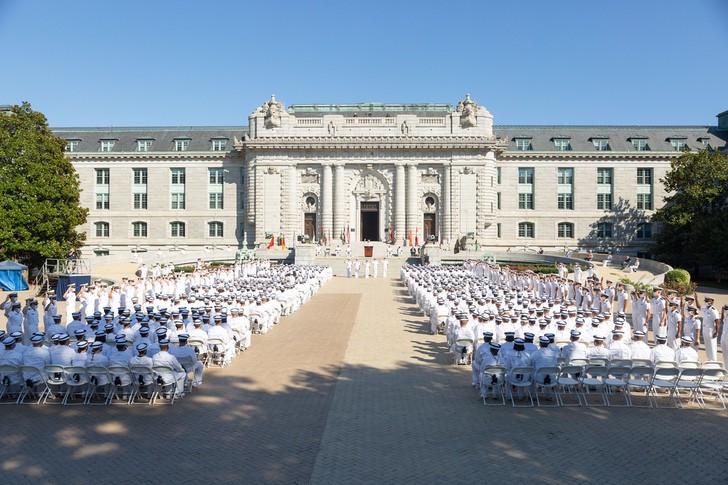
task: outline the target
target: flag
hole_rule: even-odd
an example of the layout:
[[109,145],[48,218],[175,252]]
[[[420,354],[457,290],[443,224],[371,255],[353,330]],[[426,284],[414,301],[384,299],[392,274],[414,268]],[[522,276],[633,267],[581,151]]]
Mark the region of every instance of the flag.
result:
[[412,232],[410,227],[409,236],[409,246],[413,246]]
[[417,226],[416,230],[415,241],[415,245],[419,245],[418,231],[419,229]]
[[269,250],[273,247],[275,243],[275,239],[273,235],[272,234],[269,244],[267,245],[267,249]]
[[347,244],[350,244],[350,225],[347,225]]
[[283,234],[282,233],[280,237],[281,245],[281,249],[284,250],[285,250],[285,239]]
[[394,236],[392,224],[390,224],[389,227],[389,237],[390,243],[393,243],[394,241]]

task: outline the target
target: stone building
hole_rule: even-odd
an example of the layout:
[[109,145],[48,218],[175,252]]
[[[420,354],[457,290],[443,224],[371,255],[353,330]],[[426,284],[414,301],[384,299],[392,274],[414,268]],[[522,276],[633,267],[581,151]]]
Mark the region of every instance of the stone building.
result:
[[452,247],[456,241],[493,248],[524,246],[550,248],[576,247],[619,248],[626,252],[640,252],[649,241],[654,229],[648,219],[666,195],[660,181],[681,149],[724,148],[728,134],[728,112],[719,114],[719,126],[497,126],[486,109],[468,96],[456,105],[366,103],[339,105],[284,105],[273,97],[250,114],[247,127],[56,128],[55,133],[68,141],[67,152],[79,174],[83,190],[81,203],[90,209],[86,247],[100,256],[142,248],[146,250],[268,244],[271,238],[284,237],[289,246],[293,239],[340,241],[379,241],[397,244],[435,240]]

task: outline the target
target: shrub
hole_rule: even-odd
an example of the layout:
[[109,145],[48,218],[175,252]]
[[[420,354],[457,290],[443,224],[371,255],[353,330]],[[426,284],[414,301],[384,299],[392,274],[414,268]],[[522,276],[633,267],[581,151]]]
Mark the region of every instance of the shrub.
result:
[[174,270],[175,272],[184,273],[193,273],[196,269],[192,266],[175,266]]
[[674,279],[668,281],[667,276],[662,286],[665,289],[671,289],[676,291],[679,296],[691,295],[696,291],[697,284],[689,281],[687,282],[682,282]]
[[676,268],[666,273],[664,278],[665,282],[674,282],[684,284],[689,284],[691,280],[689,272],[683,269]]
[[540,265],[536,264],[532,265],[526,264],[518,264],[514,265],[508,265],[509,269],[516,272],[531,271],[538,274],[553,274],[557,273],[556,267],[552,265]]

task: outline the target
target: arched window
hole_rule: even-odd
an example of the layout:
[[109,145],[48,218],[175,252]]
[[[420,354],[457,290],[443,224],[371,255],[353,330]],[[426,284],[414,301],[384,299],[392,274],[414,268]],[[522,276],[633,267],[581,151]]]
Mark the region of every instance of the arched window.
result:
[[185,232],[185,222],[175,221],[170,224],[171,232],[171,237],[185,237],[186,233]]
[[223,223],[218,221],[213,221],[208,223],[208,233],[209,237],[219,238],[223,237]]
[[147,237],[148,233],[148,229],[147,222],[137,221],[132,223],[133,229],[133,237]]
[[528,222],[522,222],[518,224],[518,237],[529,238],[535,238],[535,230],[534,223]]
[[107,222],[96,222],[95,225],[95,233],[96,237],[109,237],[110,235],[110,224]]
[[574,238],[574,224],[569,222],[563,222],[558,224],[558,228],[557,232],[559,238]]

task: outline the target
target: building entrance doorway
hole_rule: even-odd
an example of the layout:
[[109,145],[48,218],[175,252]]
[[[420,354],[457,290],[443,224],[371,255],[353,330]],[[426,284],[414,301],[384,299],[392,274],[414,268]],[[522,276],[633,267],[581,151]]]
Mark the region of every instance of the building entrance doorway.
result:
[[304,234],[308,237],[310,241],[313,241],[316,236],[316,213],[304,213]]
[[425,213],[423,219],[423,228],[425,239],[428,240],[431,236],[435,236],[435,239],[437,239],[436,226],[436,213]]
[[379,202],[361,202],[360,239],[362,241],[379,241],[379,227],[380,223],[379,218]]

